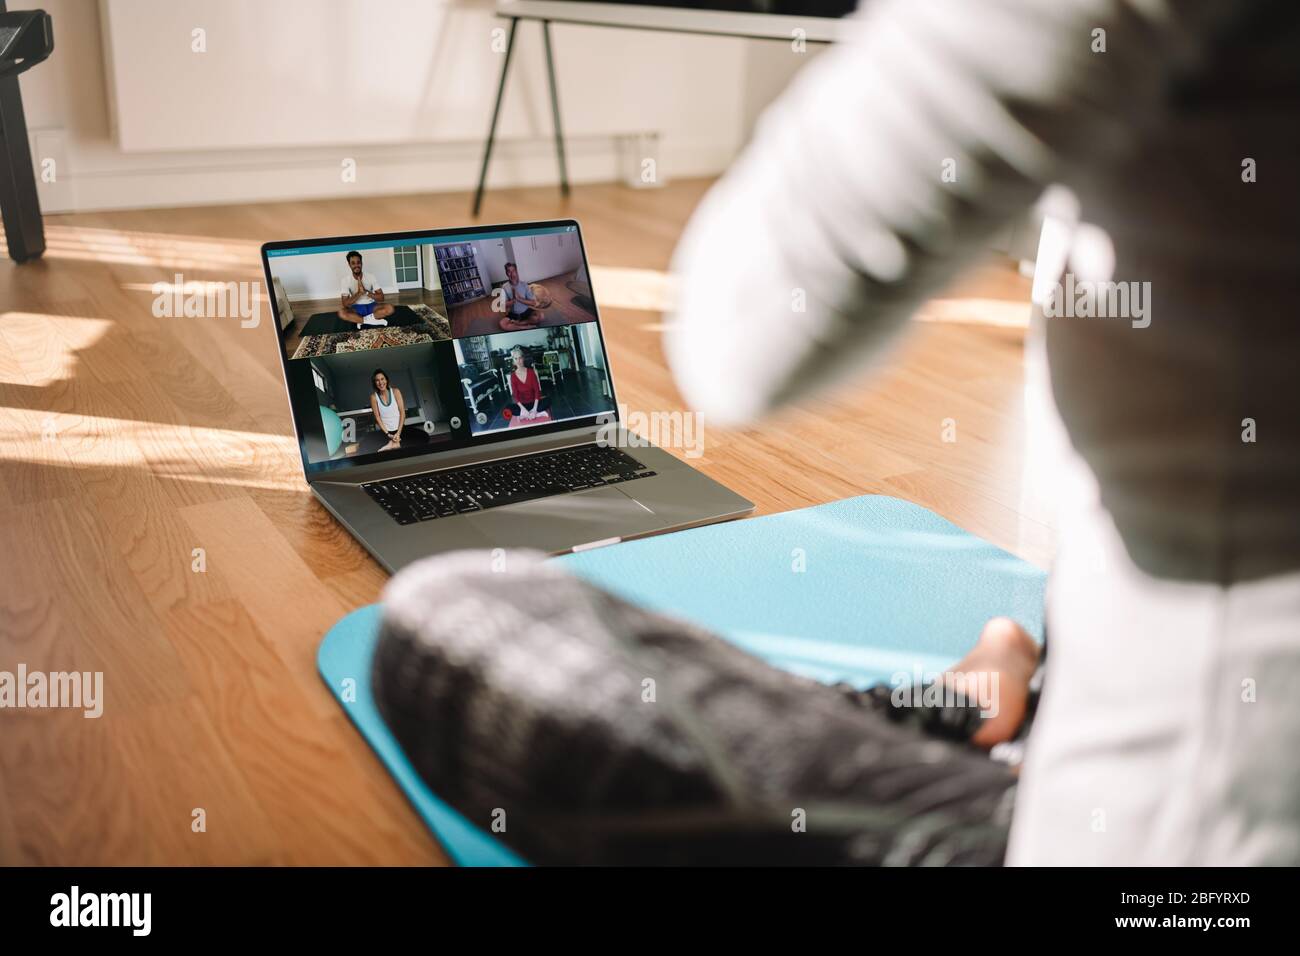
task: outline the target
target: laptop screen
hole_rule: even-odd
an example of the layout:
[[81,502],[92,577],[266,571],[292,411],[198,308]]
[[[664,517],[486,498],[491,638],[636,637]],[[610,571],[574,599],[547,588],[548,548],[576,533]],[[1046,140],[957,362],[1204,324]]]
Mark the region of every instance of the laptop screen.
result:
[[266,244],[263,257],[280,332],[286,381],[305,468],[312,473],[602,423],[616,418],[616,404],[579,226],[569,220],[428,232]]

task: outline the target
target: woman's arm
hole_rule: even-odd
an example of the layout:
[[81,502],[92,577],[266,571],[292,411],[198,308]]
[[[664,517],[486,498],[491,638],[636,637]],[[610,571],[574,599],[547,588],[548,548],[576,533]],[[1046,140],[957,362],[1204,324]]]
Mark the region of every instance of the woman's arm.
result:
[[400,443],[401,437],[406,419],[403,395],[395,386],[392,390],[393,400],[397,403],[397,407],[399,412],[399,419],[396,430],[393,436],[393,440]]
[[[1102,169],[1117,153],[1139,144],[1162,109],[1173,73],[1202,54],[1223,22],[1251,5],[1210,0],[873,0],[847,22],[844,38],[808,66],[761,119],[751,144],[696,210],[674,257],[679,306],[666,327],[665,350],[685,399],[718,424],[741,424],[859,370],[893,340],[913,312],[969,264],[985,255],[992,234],[1032,205],[1045,186],[1073,168]],[[747,386],[739,390],[716,370],[722,359],[747,371]],[[1093,52],[1099,29],[1105,33],[1106,52]]]

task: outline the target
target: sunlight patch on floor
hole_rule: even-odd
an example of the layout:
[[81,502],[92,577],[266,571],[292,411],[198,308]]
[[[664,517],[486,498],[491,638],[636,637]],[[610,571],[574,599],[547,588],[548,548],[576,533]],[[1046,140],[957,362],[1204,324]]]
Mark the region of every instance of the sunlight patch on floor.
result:
[[141,469],[165,479],[276,490],[302,491],[306,486],[299,469],[300,458],[296,440],[287,436],[237,430],[158,423],[83,414],[12,408],[0,409],[0,458],[40,466],[86,469]]
[[657,312],[669,311],[673,306],[675,282],[670,274],[662,270],[619,267],[591,266],[591,274],[595,300],[600,307]]
[[[153,283],[123,283],[120,287],[125,291],[150,293],[156,295],[165,294],[174,296],[177,292],[187,296],[196,293],[204,298],[210,293],[218,294],[229,292],[230,282],[195,280],[185,280],[179,283],[160,280]],[[257,291],[252,293],[253,299],[259,301],[270,301],[259,281],[256,285]]]
[[943,298],[931,300],[924,304],[913,317],[913,321],[961,324],[970,324],[1009,328],[1028,329],[1030,321],[1031,307],[1029,300],[1021,301],[987,298]]
[[79,352],[91,348],[108,332],[114,323],[105,319],[63,316],[23,312],[0,312],[0,342],[6,349],[11,361],[0,364],[0,382],[38,387],[73,378]]
[[254,240],[225,240],[216,238],[77,226],[46,225],[47,257],[57,259],[77,259],[108,264],[136,265],[177,269],[189,269],[254,271],[258,269],[260,243]]
[[[672,310],[676,286],[673,276],[661,270],[593,266],[591,270],[596,299],[599,305],[606,308],[668,313]],[[932,299],[913,316],[914,321],[959,324],[969,324],[1022,329],[1028,328],[1031,309],[1028,301],[973,297]],[[652,322],[637,325],[640,330],[661,332],[670,327],[667,322]]]

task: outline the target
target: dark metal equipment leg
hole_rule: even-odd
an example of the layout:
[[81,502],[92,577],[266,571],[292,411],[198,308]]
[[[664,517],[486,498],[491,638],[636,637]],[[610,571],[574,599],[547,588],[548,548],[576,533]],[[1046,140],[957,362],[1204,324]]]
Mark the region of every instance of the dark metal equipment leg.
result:
[[18,263],[41,256],[46,247],[28,135],[17,76],[0,78],[0,212],[11,258]]
[[558,98],[558,92],[555,73],[550,32],[550,21],[542,20],[542,26],[550,89],[561,192],[566,198],[570,193]]
[[500,80],[485,148],[479,180],[472,207],[472,215],[477,217],[480,209],[491,155],[506,83],[518,21],[518,18],[511,18],[510,27]]

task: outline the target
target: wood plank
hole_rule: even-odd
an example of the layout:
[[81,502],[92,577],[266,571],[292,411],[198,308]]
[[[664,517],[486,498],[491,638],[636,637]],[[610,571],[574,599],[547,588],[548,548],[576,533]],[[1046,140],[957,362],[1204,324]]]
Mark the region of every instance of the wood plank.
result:
[[[336,708],[322,721],[309,699],[326,693],[318,677],[308,693],[287,685],[283,677],[287,661],[239,602],[233,600],[179,608],[168,618],[168,633],[203,704],[205,723],[220,730],[222,748],[230,754],[232,771],[244,781],[257,807],[237,806],[209,819],[213,827],[241,828],[246,816],[273,822],[278,838],[308,850],[311,856],[296,858],[297,863],[325,864],[430,863],[445,859],[432,839],[423,830],[408,803],[388,785],[378,759],[350,727],[338,727],[333,717],[345,718]],[[250,851],[264,852],[269,841],[261,840]]]

